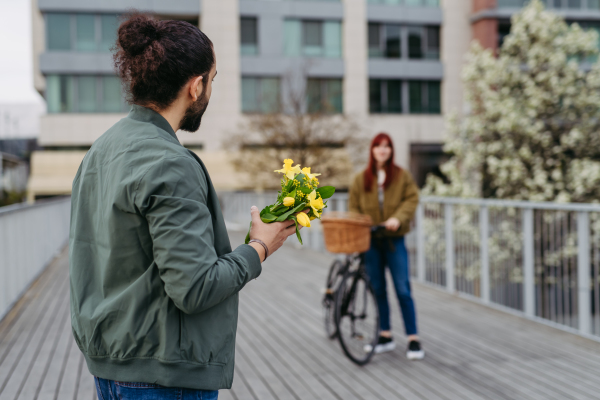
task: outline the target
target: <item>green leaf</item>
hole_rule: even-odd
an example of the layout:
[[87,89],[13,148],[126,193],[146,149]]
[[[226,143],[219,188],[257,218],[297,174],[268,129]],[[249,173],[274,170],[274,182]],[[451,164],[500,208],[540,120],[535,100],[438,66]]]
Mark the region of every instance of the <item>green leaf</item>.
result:
[[286,196],[286,197],[290,197],[294,198],[296,197],[296,193],[297,191],[295,190],[293,191]]
[[250,240],[250,232],[252,225],[252,221],[250,221],[250,224],[248,232],[245,239],[245,244],[248,244]]
[[306,206],[305,203],[302,203],[287,212],[283,214],[276,219],[277,222],[281,222],[286,220],[288,219],[290,215],[294,214],[294,213],[299,211]]
[[298,226],[297,218],[295,216],[291,218],[295,223],[295,225],[296,235],[301,245],[303,245],[302,237],[301,237]]
[[278,217],[275,215],[268,213],[266,214],[261,216],[261,220],[265,223],[267,223],[274,222]]
[[308,188],[308,187],[303,186],[299,188],[301,192],[305,194],[309,194],[311,193],[313,189]]
[[266,214],[270,213],[271,210],[270,209],[271,206],[266,206],[262,211],[261,209],[260,215],[261,217]]
[[280,208],[271,213],[276,216],[280,216],[281,215],[289,210],[289,207],[282,206],[284,207]]
[[321,187],[316,190],[320,195],[322,199],[327,199],[331,197],[332,197],[335,192],[335,187],[331,186],[324,186],[322,187]]

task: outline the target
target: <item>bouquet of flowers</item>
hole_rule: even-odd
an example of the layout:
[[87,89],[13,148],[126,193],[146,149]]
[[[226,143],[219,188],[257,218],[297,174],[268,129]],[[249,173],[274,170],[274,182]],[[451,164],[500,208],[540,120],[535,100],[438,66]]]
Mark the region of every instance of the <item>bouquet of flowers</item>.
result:
[[[286,158],[282,169],[273,171],[284,174],[281,180],[281,191],[278,192],[278,196],[275,203],[264,208],[260,213],[261,220],[266,223],[279,222],[290,220],[295,222],[296,228],[296,234],[299,241],[302,245],[302,239],[298,228],[298,224],[305,227],[311,227],[310,221],[316,219],[320,219],[323,209],[327,207],[326,199],[330,198],[335,193],[335,188],[331,186],[318,187],[319,183],[317,177],[321,174],[311,173],[311,167],[300,168],[300,165],[292,166],[293,160]],[[250,229],[246,237],[246,244],[250,239]],[[308,209],[307,213],[302,211]]]

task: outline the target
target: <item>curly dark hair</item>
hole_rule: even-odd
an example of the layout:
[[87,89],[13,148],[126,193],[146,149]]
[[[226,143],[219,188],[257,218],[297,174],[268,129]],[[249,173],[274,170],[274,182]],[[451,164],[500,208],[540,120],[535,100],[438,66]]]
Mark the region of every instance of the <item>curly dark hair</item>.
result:
[[215,61],[212,41],[195,26],[185,21],[163,20],[156,20],[147,15],[135,13],[130,15],[119,26],[117,40],[113,56],[115,70],[122,80],[127,99],[131,103],[164,109],[171,105],[184,85],[193,77],[202,76],[205,82]]

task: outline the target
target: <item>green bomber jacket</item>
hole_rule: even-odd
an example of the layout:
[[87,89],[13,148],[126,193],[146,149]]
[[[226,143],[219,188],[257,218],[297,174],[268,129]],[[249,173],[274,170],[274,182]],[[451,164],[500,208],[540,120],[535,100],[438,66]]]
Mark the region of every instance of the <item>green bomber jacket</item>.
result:
[[406,235],[410,230],[410,224],[414,216],[419,200],[419,189],[408,171],[404,169],[401,169],[384,193],[383,209],[380,208],[379,202],[378,191],[376,185],[376,177],[371,191],[365,191],[364,186],[364,171],[356,175],[349,191],[349,203],[348,207],[350,211],[368,215],[372,218],[374,226],[381,223],[392,217],[396,217],[402,224],[396,232],[386,232],[386,235],[395,237]]
[[135,104],[130,113],[98,138],[84,158],[74,179],[72,190],[69,250],[70,270],[70,302],[72,333],[91,373],[101,378],[120,381],[156,383],[164,386],[209,390],[230,388],[233,380],[235,343],[238,311],[238,292],[261,273],[261,262],[255,249],[243,244],[232,251],[218,199],[206,168],[197,155],[183,147],[168,122],[160,114]]

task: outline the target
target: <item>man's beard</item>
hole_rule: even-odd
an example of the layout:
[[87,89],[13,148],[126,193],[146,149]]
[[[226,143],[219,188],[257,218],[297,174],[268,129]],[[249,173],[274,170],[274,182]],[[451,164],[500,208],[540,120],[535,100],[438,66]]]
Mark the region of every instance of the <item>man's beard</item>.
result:
[[203,91],[200,97],[195,101],[188,107],[180,124],[180,130],[191,132],[195,132],[199,129],[201,122],[202,117],[208,105],[208,100],[205,95],[205,91]]

